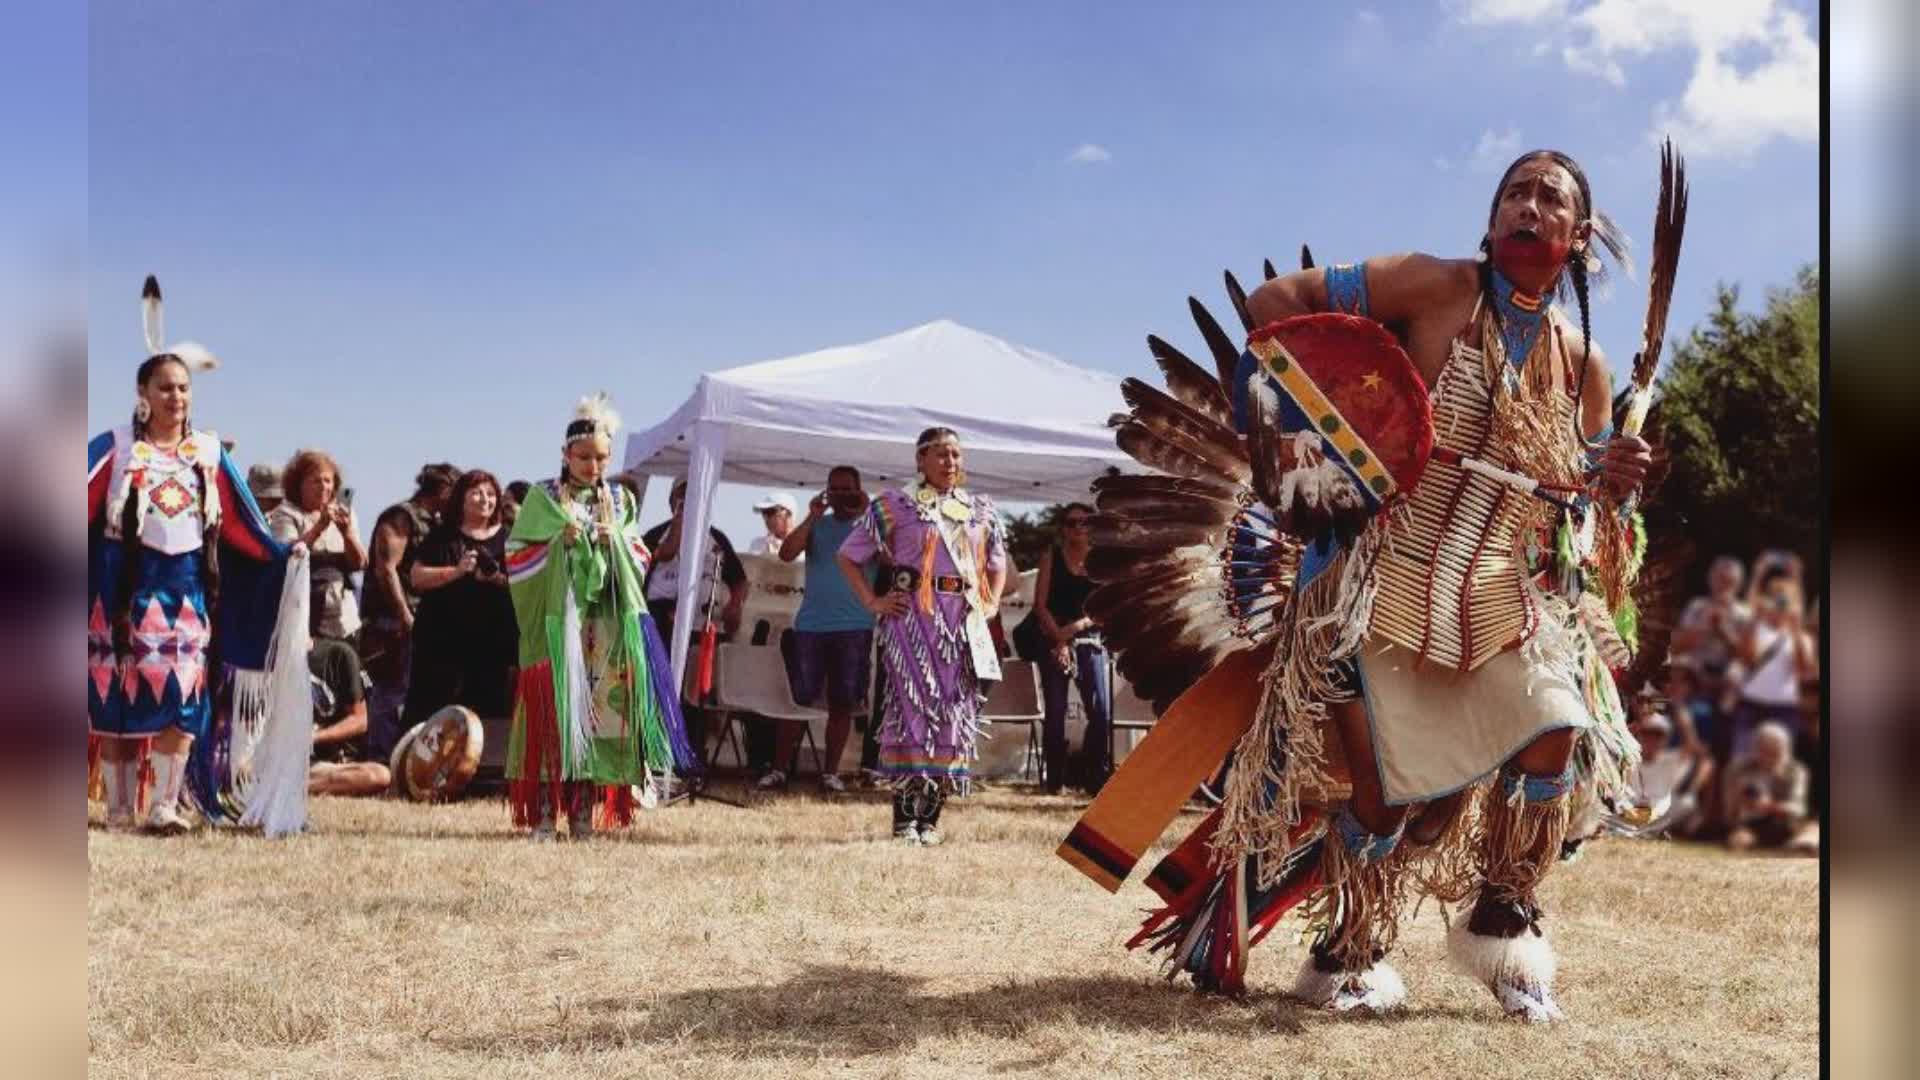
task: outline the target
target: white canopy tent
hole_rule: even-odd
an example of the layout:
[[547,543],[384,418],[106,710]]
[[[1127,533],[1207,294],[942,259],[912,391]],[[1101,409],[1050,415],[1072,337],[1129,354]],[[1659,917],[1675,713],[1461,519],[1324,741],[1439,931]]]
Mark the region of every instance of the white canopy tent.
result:
[[[710,504],[720,482],[794,488],[821,486],[831,466],[859,467],[870,490],[896,485],[914,474],[914,440],[926,427],[950,426],[963,438],[969,489],[1014,502],[1054,502],[1085,498],[1093,478],[1132,462],[1117,448],[1104,420],[1123,407],[1116,376],[1072,365],[945,319],[876,340],[702,374],[691,397],[665,421],[629,437],[623,464],[634,473],[688,478],[680,565],[704,568],[709,557]],[[694,618],[675,618],[670,646],[676,684],[683,683]],[[678,611],[697,611],[701,573],[680,574]]]

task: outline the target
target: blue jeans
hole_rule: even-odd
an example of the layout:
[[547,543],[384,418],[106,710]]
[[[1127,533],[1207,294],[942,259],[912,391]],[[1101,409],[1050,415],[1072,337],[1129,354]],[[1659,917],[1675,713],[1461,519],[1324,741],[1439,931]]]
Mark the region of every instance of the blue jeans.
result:
[[[1096,789],[1112,770],[1108,756],[1112,699],[1108,655],[1102,643],[1081,640],[1073,646],[1075,669],[1073,680],[1078,683],[1081,702],[1088,721],[1080,753],[1084,768],[1081,786]],[[1065,728],[1069,674],[1059,669],[1050,658],[1039,662],[1044,706],[1043,735],[1044,773],[1043,782],[1049,790],[1056,790],[1068,781],[1067,742]]]

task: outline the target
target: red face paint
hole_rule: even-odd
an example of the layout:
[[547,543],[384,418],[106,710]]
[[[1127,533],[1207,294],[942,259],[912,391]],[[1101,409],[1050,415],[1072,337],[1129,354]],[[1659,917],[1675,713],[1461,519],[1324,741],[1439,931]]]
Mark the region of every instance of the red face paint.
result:
[[1553,273],[1566,264],[1571,248],[1570,243],[1549,241],[1540,238],[1509,235],[1496,240],[1493,249],[1495,264],[1510,278],[1521,276],[1531,278]]

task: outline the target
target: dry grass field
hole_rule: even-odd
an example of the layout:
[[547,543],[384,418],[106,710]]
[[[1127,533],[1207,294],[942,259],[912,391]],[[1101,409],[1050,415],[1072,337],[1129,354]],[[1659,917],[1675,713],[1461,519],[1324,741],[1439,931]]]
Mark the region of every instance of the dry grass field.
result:
[[539,1077],[569,1080],[616,1077],[1288,1076],[1496,1077],[1811,1076],[1818,1072],[1818,865],[1812,860],[1733,858],[1716,851],[1654,842],[1602,842],[1552,880],[1545,895],[1562,953],[1560,996],[1572,1022],[1537,1030],[1503,1020],[1486,992],[1445,967],[1441,914],[1429,904],[1407,930],[1397,960],[1413,994],[1410,1011],[1384,1021],[1330,1016],[1282,998],[1304,951],[1278,933],[1255,951],[1247,1001],[1205,999],[1161,981],[1153,960],[1120,947],[1152,895],[1136,883],[1109,897],[1051,854],[1080,804],[1004,786],[950,807],[945,847],[905,849],[887,839],[886,805],[873,795],[833,801],[790,795],[745,811],[714,803],[645,813],[630,831],[584,844],[533,845],[511,834],[498,801],[438,807],[320,799],[313,834],[287,842],[208,832],[170,841],[89,831],[88,974],[91,1076]]

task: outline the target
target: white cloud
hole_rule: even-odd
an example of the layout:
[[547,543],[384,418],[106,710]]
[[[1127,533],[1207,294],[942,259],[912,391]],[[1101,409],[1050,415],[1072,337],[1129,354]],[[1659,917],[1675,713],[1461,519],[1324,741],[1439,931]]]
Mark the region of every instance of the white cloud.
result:
[[1462,14],[1467,22],[1484,24],[1511,21],[1532,21],[1562,14],[1565,10],[1566,0],[1466,0]]
[[1368,8],[1361,8],[1356,13],[1357,20],[1362,24],[1369,27],[1379,27],[1383,21],[1382,16],[1377,12]]
[[1573,46],[1566,46],[1561,49],[1562,59],[1570,69],[1602,78],[1617,88],[1624,88],[1626,84],[1625,71],[1618,62]]
[[1785,0],[1717,0],[1710,4],[1677,0],[1593,0],[1576,10],[1565,0],[1467,0],[1461,18],[1475,24],[1517,23],[1556,36],[1567,68],[1625,88],[1630,63],[1663,51],[1691,52],[1694,68],[1679,99],[1655,103],[1651,138],[1670,133],[1689,155],[1743,157],[1776,138],[1805,141],[1819,139],[1820,49],[1803,14],[1788,7]]
[[1496,132],[1491,129],[1484,130],[1469,155],[1469,164],[1472,169],[1482,172],[1494,172],[1503,168],[1519,155],[1521,148],[1521,132],[1516,128],[1509,128],[1504,132]]
[[1111,152],[1099,145],[1091,143],[1083,143],[1074,149],[1066,158],[1067,163],[1087,165],[1105,163],[1110,161],[1112,157]]

